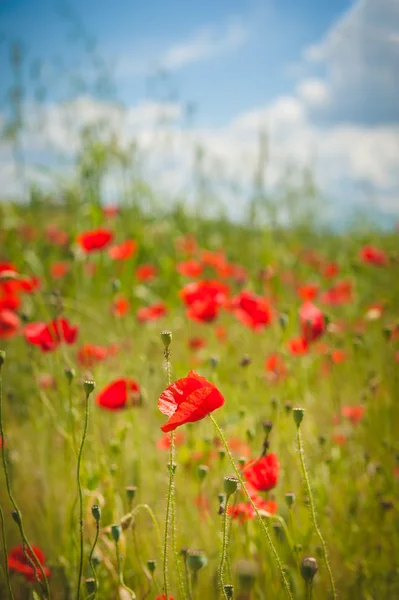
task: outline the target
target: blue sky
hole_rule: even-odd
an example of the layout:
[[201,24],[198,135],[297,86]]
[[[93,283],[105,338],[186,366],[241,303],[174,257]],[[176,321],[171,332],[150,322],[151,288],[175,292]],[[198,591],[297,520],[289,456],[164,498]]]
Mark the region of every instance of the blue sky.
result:
[[[160,182],[173,193],[186,191],[191,168],[187,148],[199,143],[210,157],[206,164],[210,175],[216,162],[225,164],[226,178],[239,173],[240,187],[247,191],[256,161],[259,130],[268,132],[271,158],[267,168],[270,185],[276,185],[289,165],[313,168],[321,191],[334,199],[336,208],[367,201],[383,213],[399,215],[399,0],[228,0],[193,2],[154,0],[143,2],[128,0],[71,2],[64,4],[47,0],[6,0],[0,4],[1,121],[7,110],[4,99],[13,77],[9,66],[9,43],[21,40],[25,55],[26,114],[38,113],[37,84],[32,81],[31,66],[38,59],[43,60],[42,81],[46,94],[40,107],[46,123],[39,136],[31,130],[22,142],[28,157],[49,156],[52,151],[70,153],[76,142],[60,116],[67,98],[76,112],[76,123],[83,124],[109,110],[108,100],[117,100],[125,106],[123,117],[113,109],[106,115],[126,143],[134,137],[150,157]],[[0,146],[0,178],[12,179],[7,149]],[[114,85],[111,90],[94,86],[103,68]],[[185,121],[185,108],[191,102],[196,108],[192,121]],[[168,127],[159,126],[158,112],[167,115]],[[167,136],[164,146],[158,142],[160,133]]]

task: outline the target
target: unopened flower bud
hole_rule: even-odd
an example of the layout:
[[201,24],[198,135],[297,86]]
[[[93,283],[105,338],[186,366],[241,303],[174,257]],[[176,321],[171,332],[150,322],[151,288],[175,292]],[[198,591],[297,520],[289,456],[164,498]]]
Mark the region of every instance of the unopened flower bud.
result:
[[226,496],[230,496],[236,492],[238,485],[238,480],[236,477],[228,476],[224,478],[224,491],[226,495]]
[[152,574],[155,572],[156,566],[156,560],[154,559],[149,559],[147,562],[147,567],[151,574]]
[[161,339],[163,343],[165,349],[168,349],[171,344],[172,340],[172,332],[168,330],[163,330],[160,335],[161,335]]
[[85,580],[86,591],[88,595],[94,594],[96,590],[96,582],[94,578],[89,578]]
[[13,519],[18,526],[20,526],[22,521],[21,520],[21,515],[18,510],[13,510],[11,514]]
[[86,396],[88,398],[95,388],[95,382],[92,380],[87,380],[89,381],[85,381],[83,385]]
[[119,525],[112,525],[111,528],[111,533],[112,537],[116,544],[117,542],[118,544],[122,531],[122,527]]
[[97,523],[100,521],[101,517],[101,509],[99,505],[95,504],[91,507],[91,509],[93,517]]
[[298,428],[299,428],[300,425],[304,417],[304,409],[302,408],[297,407],[292,410],[294,420]]
[[234,589],[233,585],[229,584],[225,584],[223,587],[226,597],[230,600],[233,598]]
[[69,367],[66,367],[64,370],[65,376],[69,384],[71,384],[76,374],[74,369]]
[[203,481],[206,477],[207,476],[209,471],[209,467],[206,465],[198,465],[197,470],[197,475],[200,481]]
[[300,567],[300,571],[303,578],[307,584],[312,583],[314,577],[318,570],[318,567],[316,559],[312,557],[306,557],[302,559]]
[[188,550],[187,555],[187,565],[190,570],[196,573],[202,568],[207,565],[207,559],[206,555],[203,551],[199,550]]
[[243,467],[247,461],[246,457],[242,456],[238,459],[238,462],[239,466]]
[[137,487],[132,485],[133,486],[128,486],[125,488],[125,492],[128,503],[131,504],[133,501],[135,497],[137,491]]
[[288,507],[290,508],[292,507],[294,503],[296,498],[295,493],[291,492],[287,492],[285,495],[285,500]]
[[248,354],[244,354],[240,361],[240,366],[242,367],[246,367],[250,365],[252,361],[250,356]]
[[269,420],[268,421],[264,421],[262,424],[264,432],[267,436],[269,435],[273,427],[273,422]]

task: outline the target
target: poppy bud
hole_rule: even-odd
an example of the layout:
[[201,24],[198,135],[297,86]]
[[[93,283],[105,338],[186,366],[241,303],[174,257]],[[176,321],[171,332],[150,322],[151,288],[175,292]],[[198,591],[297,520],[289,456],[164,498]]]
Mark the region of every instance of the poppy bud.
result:
[[225,501],[225,494],[223,493],[219,493],[218,496],[218,500],[220,504],[223,504]]
[[125,489],[125,491],[126,497],[130,505],[132,503],[135,497],[137,491],[137,487],[132,485],[133,486],[127,486]]
[[272,526],[277,538],[279,541],[283,541],[284,539],[284,531],[283,531],[281,523],[277,521],[276,521],[274,522],[273,522]]
[[293,409],[293,417],[296,424],[299,429],[299,427],[304,417],[304,409],[298,407]]
[[220,459],[223,460],[225,458],[226,452],[224,448],[219,448],[218,452],[219,456]]
[[64,372],[67,380],[70,385],[76,374],[74,369],[69,367],[68,367],[64,369]]
[[117,542],[118,544],[122,531],[122,527],[119,525],[112,525],[111,528],[111,533],[112,537],[116,544]]
[[86,396],[88,398],[95,388],[95,382],[92,380],[87,380],[89,381],[85,381],[83,385]]
[[93,517],[97,523],[100,521],[101,517],[101,509],[99,505],[95,504],[91,507],[91,509]]
[[238,480],[236,477],[228,476],[224,478],[224,491],[227,497],[230,496],[236,492],[238,485]]
[[161,335],[161,339],[163,343],[165,349],[168,349],[172,341],[172,332],[168,330],[163,330],[160,335]]
[[203,551],[199,550],[188,550],[187,555],[187,565],[190,570],[196,573],[202,568],[207,565],[207,559],[206,555]]
[[240,467],[243,467],[247,461],[246,457],[243,457],[243,456],[238,459],[238,463]]
[[289,414],[292,408],[292,404],[290,402],[286,402],[284,406],[286,413]]
[[307,584],[311,584],[315,575],[318,571],[318,567],[316,559],[312,557],[306,557],[301,560],[300,571],[302,576],[304,580]]
[[234,589],[233,585],[229,584],[225,584],[223,587],[226,597],[230,600],[233,598]]
[[0,371],[5,361],[6,355],[5,351],[4,350],[0,350]]
[[263,425],[263,429],[265,434],[268,436],[270,433],[273,427],[273,422],[271,421],[264,421],[262,425]]
[[89,578],[85,580],[85,582],[86,590],[88,595],[94,594],[94,593],[96,590],[96,582],[94,578]]
[[256,564],[251,561],[243,559],[237,563],[237,572],[239,585],[241,590],[246,591],[250,591],[255,581],[257,570]]
[[285,500],[288,507],[290,508],[292,507],[294,503],[296,498],[295,493],[291,492],[287,492],[285,495]]
[[242,367],[246,367],[250,365],[252,361],[249,355],[248,354],[244,354],[240,361],[240,366]]
[[203,481],[207,475],[209,471],[209,467],[206,465],[199,465],[197,468],[197,475],[201,482],[202,481]]
[[151,574],[153,574],[156,568],[156,560],[154,559],[148,559],[147,563],[147,567]]

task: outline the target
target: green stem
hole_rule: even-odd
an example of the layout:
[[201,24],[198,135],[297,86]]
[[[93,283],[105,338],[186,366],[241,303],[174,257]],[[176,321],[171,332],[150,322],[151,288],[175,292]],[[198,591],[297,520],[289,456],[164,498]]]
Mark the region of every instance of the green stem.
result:
[[283,566],[279,556],[271,538],[269,530],[261,516],[258,509],[254,503],[247,490],[240,472],[231,453],[223,433],[212,414],[208,414],[215,427],[223,444],[244,493],[255,512],[270,549],[276,561],[279,572],[287,597],[291,600],[293,600],[293,598],[288,581],[284,572]]
[[[4,517],[2,507],[0,506],[1,529],[2,531],[2,539],[4,551],[4,564],[5,570],[8,589],[11,600],[14,600],[13,590],[12,589],[10,579],[10,575],[8,565],[8,554],[6,538],[4,523]],[[4,439],[0,438],[2,441]]]
[[85,416],[83,433],[78,455],[77,470],[77,482],[79,497],[79,518],[80,540],[80,548],[79,567],[76,598],[79,600],[80,596],[81,581],[83,568],[83,551],[84,553],[83,544],[83,496],[80,477],[80,472],[83,449],[87,433],[89,412],[89,393],[86,393],[85,408]]
[[72,391],[72,382],[68,382],[68,403],[69,415],[71,435],[73,447],[76,456],[77,448],[77,444],[75,428],[74,416],[73,412]]
[[96,520],[96,532],[95,537],[89,556],[89,564],[95,580],[95,588],[94,592],[86,599],[88,600],[92,598],[93,600],[95,599],[98,587],[98,579],[97,574],[92,561],[93,555],[98,539],[99,536],[100,522],[99,520]]
[[174,432],[171,432],[170,437],[169,467],[169,481],[167,503],[166,509],[165,524],[164,546],[163,551],[163,568],[164,588],[165,600],[169,600],[169,590],[168,567],[168,551],[169,531],[171,510],[173,498],[174,478],[175,469],[174,460]]
[[119,546],[118,542],[115,542],[116,549],[117,563],[117,567],[119,579],[119,582],[122,588],[126,590],[130,595],[131,599],[133,600],[137,597],[136,596],[133,590],[130,589],[124,582],[122,569],[120,553],[119,552]]
[[[15,511],[15,520],[18,526],[22,540],[24,552],[25,556],[32,567],[36,578],[46,598],[50,599],[50,595],[48,581],[40,561],[34,552],[26,536],[22,522],[22,515],[14,498],[12,493],[7,463],[5,453],[5,439],[3,426],[2,405],[2,375],[1,373],[4,356],[0,356],[1,363],[0,364],[0,438],[2,441],[2,459],[8,495]],[[39,569],[42,579],[40,579],[37,572],[37,568]],[[30,553],[30,555],[26,550],[27,547]]]
[[297,447],[301,465],[302,472],[306,487],[309,500],[309,507],[312,521],[316,532],[322,546],[324,559],[328,571],[333,599],[336,600],[337,596],[333,577],[327,553],[327,547],[317,521],[315,505],[308,474],[305,463],[301,432],[298,425],[297,430]]
[[226,561],[228,544],[228,503],[231,495],[226,495],[223,517],[222,534],[223,534],[222,549],[219,570],[219,578],[220,586],[223,596],[228,600],[228,597],[224,589],[224,566]]
[[134,517],[137,512],[142,509],[145,509],[148,513],[150,517],[153,524],[155,530],[160,551],[160,552],[162,556],[163,549],[160,530],[158,522],[152,510],[149,505],[145,504],[140,504],[135,507],[135,508],[131,513],[132,517]]

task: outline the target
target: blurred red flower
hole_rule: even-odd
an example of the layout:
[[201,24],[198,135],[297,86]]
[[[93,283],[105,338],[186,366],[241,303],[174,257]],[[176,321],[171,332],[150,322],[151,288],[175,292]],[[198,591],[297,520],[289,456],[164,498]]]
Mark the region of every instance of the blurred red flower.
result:
[[137,250],[137,242],[133,240],[127,240],[120,244],[111,246],[108,250],[109,257],[114,260],[126,260],[130,258]]
[[192,277],[196,277],[202,274],[203,268],[200,262],[193,260],[189,260],[187,261],[178,263],[176,266],[177,271],[183,276]]
[[335,262],[331,262],[324,265],[323,264],[321,271],[325,278],[332,278],[339,274],[340,270],[340,269],[339,265]]
[[[157,449],[162,450],[169,450],[171,442],[171,437],[169,433],[165,433],[157,440],[156,445]],[[174,437],[174,443],[176,447],[182,445],[185,441],[185,436],[182,432],[178,431]]]
[[365,406],[361,405],[355,406],[346,406],[342,407],[341,412],[342,416],[349,419],[353,423],[351,424],[356,424],[360,422],[363,418],[365,413]]
[[207,345],[207,341],[205,338],[201,337],[193,337],[188,340],[188,345],[191,350],[196,351],[200,349],[205,347]]
[[146,307],[142,307],[138,309],[136,314],[138,321],[142,322],[158,320],[167,314],[167,309],[166,305],[162,302],[158,302]]
[[114,299],[111,305],[111,312],[114,316],[121,317],[125,315],[129,310],[130,308],[130,304],[129,300],[125,297],[121,295]]
[[103,249],[112,241],[113,237],[113,232],[108,229],[103,228],[99,228],[94,230],[88,231],[82,233],[77,236],[77,242],[84,252],[88,253]]
[[118,215],[120,211],[120,207],[117,205],[105,205],[107,206],[103,206],[102,211],[104,216],[108,218],[112,218]]
[[8,566],[10,571],[19,573],[24,576],[27,581],[32,582],[36,581],[36,577],[41,581],[42,576],[38,566],[35,565],[35,570],[31,565],[24,552],[34,561],[34,557],[35,555],[43,568],[44,573],[47,578],[52,574],[49,568],[45,566],[46,557],[41,549],[36,546],[32,546],[33,555],[28,548],[24,551],[22,544],[9,551],[8,556]]
[[278,479],[280,466],[277,455],[273,453],[271,453],[258,459],[251,460],[243,466],[243,474],[245,478],[254,489],[258,491],[267,491],[272,489],[276,486]]
[[52,278],[56,279],[60,279],[64,277],[69,271],[70,267],[69,263],[62,261],[58,261],[60,262],[55,262],[51,264],[50,269],[50,274]]
[[197,250],[197,244],[196,239],[194,235],[189,233],[182,237],[180,237],[175,240],[175,244],[176,250],[184,253],[190,256],[194,254]]
[[97,394],[96,403],[100,406],[109,410],[117,410],[125,408],[128,406],[137,406],[140,402],[140,386],[136,381],[130,378],[122,378],[113,381],[104,388]]
[[69,240],[69,236],[68,233],[60,229],[58,225],[53,223],[48,225],[45,230],[45,235],[49,243],[58,246],[63,246],[67,244]]
[[40,347],[41,350],[45,352],[54,350],[63,342],[67,344],[72,344],[76,341],[78,333],[78,327],[70,325],[67,319],[63,318],[55,319],[48,323],[40,322],[36,322],[30,323],[25,326],[24,334],[27,341],[32,344]]
[[80,365],[84,367],[89,368],[106,358],[108,354],[108,350],[107,347],[95,345],[90,343],[86,343],[81,346],[78,350],[77,359]]
[[329,305],[338,305],[350,303],[353,301],[353,285],[351,281],[347,280],[343,280],[338,282],[332,287],[321,294],[319,299],[323,303]]
[[362,262],[370,264],[377,266],[386,266],[388,263],[388,257],[385,251],[374,246],[370,245],[366,245],[360,249],[359,253],[359,257]]
[[[242,523],[250,519],[254,519],[256,515],[255,511],[252,506],[249,502],[243,502],[233,505],[229,505],[228,510],[228,515],[231,515],[232,519],[238,520]],[[258,510],[265,511],[271,515],[276,513],[278,508],[276,502],[272,500],[265,500],[259,496],[254,495],[250,497]]]
[[[156,600],[166,600],[166,594],[162,593],[164,594],[157,595],[155,599]],[[174,597],[169,594],[168,595],[168,600],[174,600]]]
[[271,323],[272,319],[272,310],[268,301],[264,298],[256,295],[249,291],[242,291],[232,299],[230,307],[239,321],[246,326],[258,331]]
[[200,322],[209,323],[215,321],[219,314],[220,309],[220,305],[215,298],[209,298],[202,301],[198,301],[192,304],[187,310],[187,317],[192,320]]
[[20,320],[17,314],[11,310],[7,309],[0,309],[0,339],[7,339],[12,337],[18,333],[20,328]]
[[176,381],[167,388],[161,395],[158,402],[158,407],[161,412],[170,418],[161,428],[162,431],[169,432],[184,424],[199,421],[212,412],[224,404],[224,398],[216,386],[194,371],[190,371],[187,376]]
[[298,296],[304,301],[310,301],[314,299],[317,295],[319,287],[318,284],[314,284],[310,283],[298,287],[297,290]]
[[306,340],[302,337],[296,337],[298,338],[293,338],[288,341],[288,348],[291,354],[298,355],[303,355],[308,353],[308,344]]
[[266,359],[265,364],[265,368],[266,372],[272,375],[274,380],[280,379],[284,377],[287,373],[287,368],[282,355],[278,353],[271,353]]
[[144,264],[137,267],[136,270],[135,274],[138,280],[143,281],[143,282],[148,281],[156,277],[158,273],[158,270],[156,266],[151,264]]
[[300,308],[299,313],[302,335],[305,340],[309,343],[319,338],[325,332],[325,323],[323,314],[320,309],[310,302],[305,302]]
[[189,307],[198,302],[202,302],[212,300],[217,304],[221,305],[225,302],[229,292],[229,288],[227,285],[215,280],[201,280],[201,281],[189,283],[182,288],[179,293],[180,298],[182,299],[185,305]]

